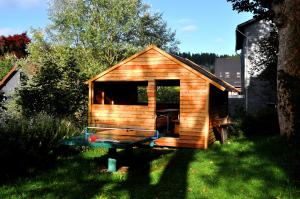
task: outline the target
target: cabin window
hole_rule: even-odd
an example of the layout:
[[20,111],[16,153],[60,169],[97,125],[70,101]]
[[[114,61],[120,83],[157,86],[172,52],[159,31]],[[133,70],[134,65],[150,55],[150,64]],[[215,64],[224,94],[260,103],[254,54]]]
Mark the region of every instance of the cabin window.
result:
[[123,82],[116,81],[112,82],[95,82],[94,87],[94,104],[100,104],[121,105],[148,105],[147,89],[148,83],[147,81],[135,82]]

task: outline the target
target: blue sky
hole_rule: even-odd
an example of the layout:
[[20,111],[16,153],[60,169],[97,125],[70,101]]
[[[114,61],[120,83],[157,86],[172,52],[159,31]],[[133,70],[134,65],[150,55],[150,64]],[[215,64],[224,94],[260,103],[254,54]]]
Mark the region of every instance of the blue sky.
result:
[[[163,18],[167,21],[168,25],[171,29],[176,30],[176,34],[178,39],[181,43],[179,47],[182,52],[213,52],[219,54],[235,54],[235,29],[238,24],[252,18],[252,15],[248,13],[239,14],[231,9],[231,5],[225,0],[144,0],[145,3],[148,3],[153,11],[158,11],[163,13]],[[30,30],[30,27],[36,28],[40,27],[42,28],[46,26],[48,22],[47,15],[47,0],[0,0],[0,35],[5,35],[19,33]]]

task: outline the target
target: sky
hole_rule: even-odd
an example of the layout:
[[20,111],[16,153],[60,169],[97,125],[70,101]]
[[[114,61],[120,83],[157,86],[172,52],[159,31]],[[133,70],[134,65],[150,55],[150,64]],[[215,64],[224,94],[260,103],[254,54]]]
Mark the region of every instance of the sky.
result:
[[[144,2],[150,5],[153,12],[159,12],[163,13],[163,18],[167,23],[169,28],[176,31],[176,37],[180,42],[179,48],[181,52],[188,52],[195,53],[208,52],[220,54],[235,54],[235,29],[237,25],[252,18],[251,13],[241,13],[239,14],[231,9],[231,4],[224,0],[144,0]],[[7,35],[21,33],[25,31],[29,32],[31,28],[44,28],[49,22],[47,15],[47,0],[0,0],[0,35]]]

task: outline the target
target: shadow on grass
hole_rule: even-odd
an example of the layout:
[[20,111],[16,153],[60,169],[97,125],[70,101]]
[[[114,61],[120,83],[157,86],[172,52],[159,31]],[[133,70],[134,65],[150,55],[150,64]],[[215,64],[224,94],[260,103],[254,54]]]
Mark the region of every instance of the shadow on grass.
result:
[[73,155],[78,155],[81,150],[68,147],[62,147],[55,153],[60,153],[58,154],[40,155],[26,151],[18,150],[20,149],[14,150],[13,148],[8,151],[0,151],[2,152],[0,156],[2,164],[1,163],[0,177],[1,175],[0,182],[0,186],[9,183],[14,183],[18,178],[25,177],[34,177],[44,171],[55,168],[57,162],[56,160],[57,156],[65,157]]
[[121,150],[117,154],[119,168],[125,167],[129,170],[112,173],[101,172],[107,165],[107,155],[105,150],[90,150],[76,155],[61,157],[54,166],[36,175],[20,179],[13,183],[9,183],[0,187],[0,198],[65,198],[69,199],[82,198],[161,198],[259,198],[299,198],[299,150],[292,149],[278,136],[264,137],[243,138],[234,140],[225,145],[214,144],[207,150],[154,148],[156,149],[142,148],[134,149],[133,155]]
[[151,154],[147,153],[136,154],[133,161],[131,163],[126,180],[115,187],[114,191],[122,190],[126,190],[129,194],[129,198],[186,198],[188,177],[189,163],[193,161],[195,150],[191,149],[187,149],[185,150],[174,150],[168,161],[163,162],[156,164],[150,164],[153,160]]
[[236,140],[237,144],[224,146],[218,145],[212,146],[207,155],[214,164],[215,167],[214,172],[207,175],[200,176],[209,187],[220,187],[225,191],[228,196],[233,196],[257,198],[294,198],[300,196],[299,170],[300,162],[299,151],[288,147],[288,145],[278,136],[256,136]]
[[[30,177],[24,178],[8,183],[1,188],[0,193],[0,198],[66,198],[70,199],[81,198],[91,198],[100,195],[106,198],[112,198],[112,192],[105,190],[104,186],[110,187],[121,183],[124,181],[125,175],[119,172],[115,173],[102,172],[107,165],[107,159],[108,157],[105,150],[101,150],[99,154],[95,154],[96,152],[91,150],[91,154],[84,157],[80,154],[62,158],[51,168],[42,172],[41,174],[31,175]],[[157,159],[161,156],[173,152],[169,150],[143,149],[136,149],[134,153],[136,153],[137,157],[133,158],[125,151],[120,151],[117,155],[117,159],[119,159],[119,167],[127,166],[134,167],[130,169],[129,173],[136,168],[138,173],[138,178],[142,179],[145,176],[139,172],[146,169],[146,165],[150,165],[150,162]],[[131,160],[135,161],[132,164]]]

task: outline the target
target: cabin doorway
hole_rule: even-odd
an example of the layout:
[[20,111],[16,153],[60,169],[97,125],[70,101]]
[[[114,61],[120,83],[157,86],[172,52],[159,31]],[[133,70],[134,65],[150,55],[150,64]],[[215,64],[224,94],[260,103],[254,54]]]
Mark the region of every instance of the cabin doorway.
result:
[[156,129],[162,134],[167,137],[179,137],[179,125],[180,115],[179,117],[180,109],[180,80],[156,80]]

